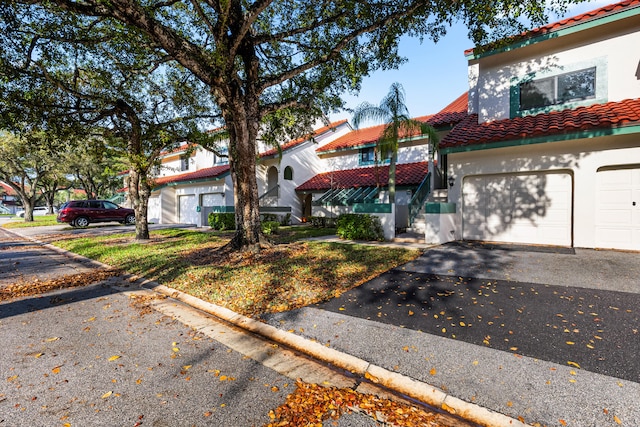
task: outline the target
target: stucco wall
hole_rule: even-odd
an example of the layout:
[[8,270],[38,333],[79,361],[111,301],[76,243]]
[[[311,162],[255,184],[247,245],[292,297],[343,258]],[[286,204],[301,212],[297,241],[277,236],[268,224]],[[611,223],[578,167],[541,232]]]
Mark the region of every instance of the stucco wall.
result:
[[462,206],[461,184],[465,177],[476,175],[532,171],[567,170],[573,175],[573,247],[595,248],[596,202],[596,173],[599,168],[605,167],[631,165],[640,165],[640,135],[621,135],[619,136],[599,137],[562,142],[555,142],[470,152],[449,154],[449,174],[455,178],[455,184],[449,191],[449,201],[456,203],[457,208],[456,221],[457,239],[461,239],[463,204]]
[[470,87],[469,102],[470,112],[478,112],[480,122],[510,118],[510,87],[520,82],[522,78],[528,75],[538,78],[546,77],[593,66],[598,67],[596,99],[579,102],[578,105],[607,102],[640,97],[640,78],[638,71],[640,57],[635,46],[640,46],[640,17],[635,17],[626,21],[601,26],[575,34],[550,39],[512,51],[499,53],[477,60],[470,60],[468,70]]

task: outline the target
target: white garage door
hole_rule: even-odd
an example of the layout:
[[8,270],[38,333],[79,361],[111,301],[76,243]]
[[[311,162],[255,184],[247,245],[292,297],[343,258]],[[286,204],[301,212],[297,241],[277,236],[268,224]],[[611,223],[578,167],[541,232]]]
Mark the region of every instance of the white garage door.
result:
[[572,179],[568,173],[532,173],[512,175],[487,175],[465,178],[463,185],[463,238],[469,240],[479,240],[505,242],[571,246],[572,194]]
[[198,223],[197,219],[199,214],[196,210],[197,206],[196,199],[196,195],[184,195],[179,197],[179,222],[185,224],[196,224]]
[[156,224],[160,223],[161,218],[160,217],[160,196],[153,196],[149,197],[148,204],[148,221]]
[[597,172],[596,232],[596,247],[611,248],[633,250],[640,250],[640,166],[632,168],[601,170]]
[[221,206],[224,204],[224,195],[221,193],[207,193],[201,195],[202,201],[202,206],[204,207]]

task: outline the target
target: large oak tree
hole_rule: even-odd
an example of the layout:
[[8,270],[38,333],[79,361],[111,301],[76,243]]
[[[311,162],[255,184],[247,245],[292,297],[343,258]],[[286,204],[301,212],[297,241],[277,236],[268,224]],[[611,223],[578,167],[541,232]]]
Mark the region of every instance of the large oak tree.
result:
[[[455,19],[465,22],[474,41],[480,44],[490,41],[492,33],[501,36],[523,29],[521,18],[535,25],[545,22],[545,0],[501,0],[489,2],[481,0],[162,0],[13,0],[2,2],[16,7],[40,4],[48,14],[66,12],[99,19],[109,18],[145,34],[149,41],[148,51],[161,52],[187,69],[209,88],[222,115],[229,138],[229,157],[235,193],[236,233],[233,243],[238,247],[258,249],[260,240],[260,225],[256,173],[256,143],[263,123],[281,110],[310,118],[343,106],[339,96],[347,90],[357,90],[363,77],[375,69],[395,67],[402,62],[397,51],[399,38],[405,34],[437,40]],[[562,0],[553,3],[558,9],[575,0]]]

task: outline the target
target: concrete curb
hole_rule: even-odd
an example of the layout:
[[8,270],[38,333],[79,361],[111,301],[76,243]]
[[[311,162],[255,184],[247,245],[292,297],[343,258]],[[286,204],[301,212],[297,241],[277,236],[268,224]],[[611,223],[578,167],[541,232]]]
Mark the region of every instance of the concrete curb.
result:
[[[310,357],[335,366],[390,390],[443,410],[469,421],[487,427],[527,427],[528,425],[518,420],[480,406],[470,403],[449,395],[436,387],[370,363],[364,360],[328,347],[295,334],[278,329],[272,326],[247,317],[228,309],[202,300],[185,293],[136,275],[128,275],[141,286],[163,295],[173,298],[216,317],[230,324],[288,347]],[[98,267],[109,268],[113,267],[30,237],[6,229],[2,229],[20,238],[25,238],[66,256]]]

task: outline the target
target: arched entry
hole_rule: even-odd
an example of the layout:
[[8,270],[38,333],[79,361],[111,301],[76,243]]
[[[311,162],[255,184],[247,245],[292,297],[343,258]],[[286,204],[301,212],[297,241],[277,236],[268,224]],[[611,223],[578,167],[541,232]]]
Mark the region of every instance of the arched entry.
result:
[[278,196],[277,188],[278,184],[278,171],[275,166],[271,166],[267,172],[267,191],[270,196]]

